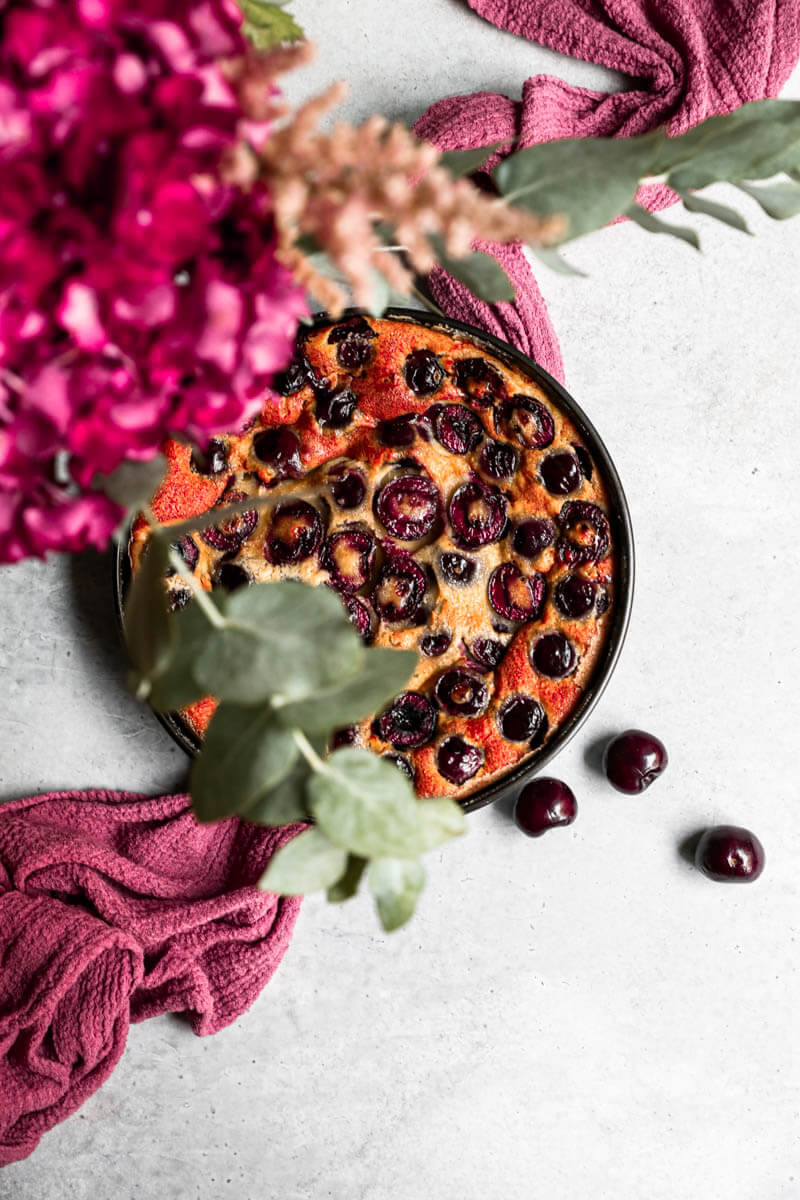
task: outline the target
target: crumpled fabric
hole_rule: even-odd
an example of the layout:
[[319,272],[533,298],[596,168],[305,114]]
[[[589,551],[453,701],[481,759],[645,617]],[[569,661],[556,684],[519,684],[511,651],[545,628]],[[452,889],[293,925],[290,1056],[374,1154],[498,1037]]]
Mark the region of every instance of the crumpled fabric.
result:
[[42,795],[0,805],[0,1167],[28,1156],[46,1131],[76,1110],[108,1077],[124,1050],[130,1023],[168,1012],[185,1013],[196,1035],[212,1034],[228,1025],[251,1005],[274,972],[288,944],[301,901],[262,892],[254,887],[274,852],[301,828],[268,829],[232,819],[205,826],[195,821],[186,795],[149,797],[122,792],[78,791]]
[[[571,85],[555,77],[540,74],[525,81],[520,102],[490,91],[446,98],[432,105],[415,124],[415,133],[444,150],[472,148],[516,138],[516,149],[564,137],[639,135],[664,124],[669,134],[679,134],[709,116],[728,112],[746,102],[776,96],[800,57],[800,4],[793,0],[565,0],[468,0],[469,6],[488,22],[556,51],[631,76],[629,90],[609,94]],[[476,242],[476,248],[494,252],[517,289],[514,303],[489,304],[474,297],[463,285],[438,268],[428,282],[434,300],[447,315],[478,325],[527,353],[561,382],[565,381],[561,351],[543,299],[520,244],[504,247]],[[637,201],[652,210],[662,209],[678,199],[665,185],[650,185],[639,190]],[[491,168],[511,147],[488,160]]]

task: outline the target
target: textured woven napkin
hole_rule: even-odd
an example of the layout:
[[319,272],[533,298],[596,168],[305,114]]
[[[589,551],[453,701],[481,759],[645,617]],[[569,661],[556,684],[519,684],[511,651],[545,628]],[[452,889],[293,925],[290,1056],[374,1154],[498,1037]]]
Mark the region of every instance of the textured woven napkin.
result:
[[[295,830],[261,830],[235,820],[200,827],[190,814],[185,795],[153,798],[99,791],[41,796],[0,806],[0,1166],[27,1156],[46,1130],[75,1110],[108,1076],[124,1049],[129,1022],[166,1012],[186,1012],[197,1034],[211,1033],[231,1022],[250,1005],[278,965],[291,933],[300,902],[260,893],[253,887],[271,855]],[[631,90],[611,95],[574,87],[542,75],[525,82],[521,103],[487,92],[442,100],[419,119],[416,132],[445,149],[468,148],[518,136],[521,146],[561,137],[639,133],[664,123],[676,134],[709,115],[728,111],[745,101],[776,95],[800,53],[800,11],[796,0],[498,0],[469,0],[472,8],[490,22],[557,50],[633,76]],[[441,271],[433,279],[433,293],[445,312],[491,331],[533,356],[558,379],[564,378],[560,350],[539,291],[520,247],[492,248],[518,287],[515,304],[486,305]],[[652,209],[663,207],[676,199],[665,187],[644,189],[638,199]]]

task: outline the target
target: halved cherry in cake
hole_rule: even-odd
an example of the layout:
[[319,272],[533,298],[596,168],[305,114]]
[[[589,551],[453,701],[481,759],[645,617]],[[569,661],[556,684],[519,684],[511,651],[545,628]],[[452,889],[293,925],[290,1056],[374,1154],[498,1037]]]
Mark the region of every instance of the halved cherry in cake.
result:
[[558,553],[566,566],[575,566],[599,560],[607,553],[610,543],[610,529],[608,519],[598,506],[587,501],[569,501],[562,506],[558,519],[560,534],[558,542]]
[[432,480],[426,475],[400,475],[388,483],[375,496],[374,509],[379,520],[391,535],[402,541],[416,541],[428,535],[441,517],[441,502],[438,490]]
[[287,368],[274,379],[273,386],[281,395],[288,396],[294,395],[301,390],[303,386],[314,378],[314,373],[306,357],[302,356],[292,361]]
[[[213,548],[227,554],[232,554],[238,551],[244,541],[254,530],[258,521],[258,512],[254,509],[235,514],[218,525],[212,526],[201,531],[201,536],[205,542]],[[223,495],[215,507],[221,507],[247,500],[248,496],[244,491],[233,489]]]
[[276,426],[259,433],[254,437],[252,445],[254,455],[274,470],[279,477],[298,478],[303,474],[300,454],[301,446],[298,436],[290,429],[284,426]]
[[504,496],[499,492],[475,480],[460,486],[453,495],[448,506],[448,512],[455,542],[464,548],[475,549],[499,540],[505,531],[507,503]]
[[555,434],[555,426],[552,414],[543,402],[534,397],[516,394],[499,406],[496,416],[496,424],[503,434],[523,447],[529,449],[541,450],[552,444]]
[[429,440],[427,433],[417,414],[406,414],[400,416],[380,421],[377,426],[378,439],[381,444],[393,448],[403,448],[410,447],[419,435],[424,436]]
[[310,504],[300,499],[280,504],[273,510],[264,549],[266,559],[274,565],[286,565],[298,563],[312,556],[318,549],[322,541],[323,531],[322,521],[319,512]]
[[[171,549],[175,551],[181,558],[190,571],[194,571],[199,559],[199,549],[196,542],[188,535],[181,538],[176,542],[171,544]],[[169,574],[174,573],[170,570]]]
[[437,404],[428,410],[427,417],[431,420],[436,438],[443,447],[451,453],[457,455],[466,455],[477,446],[483,435],[483,427],[476,414],[464,406],[457,404]]
[[556,531],[551,522],[542,518],[528,518],[518,523],[512,536],[512,547],[515,552],[523,557],[534,559],[556,540]]
[[221,587],[229,593],[242,587],[251,585],[254,581],[252,576],[241,564],[228,560],[223,560],[218,565],[212,575],[212,585]]
[[361,472],[345,464],[340,464],[330,470],[327,477],[333,499],[338,508],[346,510],[357,508],[363,503],[366,493],[366,482]]
[[327,343],[337,344],[337,360],[345,370],[356,370],[367,366],[375,356],[373,342],[378,336],[363,317],[355,317],[332,328],[327,337]]
[[554,495],[565,495],[577,490],[582,486],[583,477],[578,460],[574,454],[567,451],[562,451],[550,455],[542,459],[540,466],[540,472],[541,478],[547,490]]
[[436,752],[436,765],[441,775],[454,786],[460,786],[476,775],[484,760],[483,750],[465,741],[462,737],[456,735],[447,738],[441,743]]
[[198,474],[213,475],[218,475],[224,472],[228,466],[228,449],[225,441],[220,438],[212,438],[204,452],[199,451],[196,447],[192,449],[190,457],[190,469]]
[[553,598],[555,606],[562,615],[572,619],[580,619],[588,615],[594,609],[597,592],[595,581],[577,574],[571,574],[562,578],[556,586],[553,593]]
[[456,364],[455,370],[456,384],[476,404],[482,407],[490,407],[506,394],[506,386],[501,374],[482,357],[460,359]]
[[440,555],[439,564],[441,575],[447,583],[453,586],[467,586],[472,583],[477,569],[477,565],[474,559],[456,552],[445,552]]
[[593,473],[593,463],[589,453],[583,445],[573,442],[572,445],[582,473],[587,480],[591,480]]
[[494,570],[489,578],[488,589],[489,602],[494,610],[499,614],[514,622],[525,622],[533,620],[540,614],[545,594],[545,581],[543,576],[537,572],[530,576],[526,576],[515,563],[503,563]]
[[351,421],[357,405],[357,396],[350,388],[344,387],[332,389],[323,384],[315,388],[316,403],[314,412],[317,421],[323,428],[340,429],[346,427]]
[[531,653],[531,661],[534,669],[547,678],[560,679],[570,674],[577,665],[578,657],[575,648],[566,636],[560,632],[551,632],[537,639]]
[[405,623],[415,619],[422,605],[427,585],[426,574],[409,553],[385,546],[385,556],[373,596],[374,603],[381,618],[391,624]]
[[417,692],[409,691],[400,694],[375,722],[376,733],[383,740],[388,742],[397,749],[409,749],[421,747],[429,741],[433,735],[438,717],[437,709],[428,698]]
[[320,557],[320,563],[323,569],[329,572],[331,585],[338,591],[346,593],[354,593],[365,587],[372,574],[376,553],[376,543],[373,534],[364,526],[353,526],[338,529],[329,535],[324,544]]
[[374,637],[377,620],[375,613],[367,601],[354,595],[343,594],[342,598],[349,620],[358,633],[367,644],[371,643]]
[[446,632],[442,632],[434,634],[428,634],[421,639],[420,648],[421,652],[427,657],[438,657],[445,653],[450,647],[452,640],[450,633]]
[[503,660],[508,648],[506,644],[494,639],[480,637],[473,640],[471,644],[461,643],[467,656],[469,666],[483,674],[489,673],[497,668]]
[[167,605],[170,612],[178,611],[182,609],[189,603],[192,593],[188,588],[180,586],[169,589],[168,594]]
[[512,478],[516,472],[519,460],[518,453],[507,443],[491,439],[486,441],[480,452],[478,459],[478,466],[481,471],[492,478],[500,480]]
[[529,742],[537,737],[546,718],[543,708],[537,700],[525,695],[516,695],[509,698],[502,707],[498,715],[498,724],[503,737],[512,742]]
[[485,683],[479,676],[460,667],[455,667],[446,671],[437,679],[434,689],[434,695],[441,708],[450,715],[468,717],[477,716],[485,710],[489,700],[489,693]]
[[400,754],[385,753],[381,757],[392,763],[398,770],[408,778],[411,783],[414,783],[416,774],[412,765],[408,758]]
[[406,359],[404,367],[404,377],[409,387],[415,394],[423,396],[432,395],[440,388],[447,373],[436,355],[430,350],[422,348],[411,352]]

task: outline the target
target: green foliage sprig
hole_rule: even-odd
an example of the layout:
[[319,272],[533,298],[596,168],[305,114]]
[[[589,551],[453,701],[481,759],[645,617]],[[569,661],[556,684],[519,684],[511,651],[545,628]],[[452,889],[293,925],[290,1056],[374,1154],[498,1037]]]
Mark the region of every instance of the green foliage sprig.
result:
[[263,51],[270,50],[280,45],[304,40],[305,34],[292,15],[285,9],[290,0],[236,0],[244,16],[243,32],[256,49]]

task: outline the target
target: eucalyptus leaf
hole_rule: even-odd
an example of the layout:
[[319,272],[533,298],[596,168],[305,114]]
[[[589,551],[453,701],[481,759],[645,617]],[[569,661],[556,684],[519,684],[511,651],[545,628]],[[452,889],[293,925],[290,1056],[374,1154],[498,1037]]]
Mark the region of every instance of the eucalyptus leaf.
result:
[[248,821],[270,827],[280,827],[298,822],[308,822],[308,814],[305,803],[305,789],[311,770],[304,761],[298,760],[288,775],[268,791],[258,798],[243,814]]
[[198,683],[194,675],[194,669],[198,655],[202,650],[211,631],[208,618],[195,600],[190,600],[186,607],[170,615],[170,620],[175,640],[172,656],[165,670],[154,679],[148,699],[152,707],[159,712],[172,712],[185,707],[207,694],[202,684]]
[[124,611],[124,630],[130,658],[134,668],[134,681],[137,697],[144,700],[149,695],[153,681],[167,669],[173,653],[174,637],[173,628],[169,618],[164,580],[169,565],[169,545],[166,538],[154,532],[149,539],[127,594]]
[[390,303],[390,286],[385,277],[377,270],[370,268],[371,298],[368,310],[373,317],[380,318]]
[[695,193],[680,192],[680,196],[684,206],[688,211],[706,215],[722,222],[742,232],[749,234],[750,232],[745,220],[735,209]]
[[634,203],[625,210],[625,215],[647,232],[668,234],[684,241],[699,250],[700,246],[699,238],[695,230],[688,227],[673,225],[657,217],[644,207]]
[[421,852],[421,833],[414,790],[408,779],[390,762],[365,749],[343,748],[333,753],[327,761],[327,770],[313,775],[308,784],[307,797],[309,808],[317,824],[335,844],[355,854],[368,858],[383,856],[400,857],[415,857]]
[[417,809],[421,832],[422,849],[425,851],[433,849],[454,837],[464,834],[467,827],[465,813],[457,802],[448,797],[437,797],[418,800]]
[[335,728],[361,720],[377,710],[405,686],[417,665],[418,657],[415,652],[373,647],[366,651],[360,671],[348,680],[331,682],[327,687],[317,689],[305,699],[275,708],[278,721],[289,727],[298,726],[306,732],[328,733]]
[[267,870],[257,884],[261,890],[287,895],[301,895],[309,892],[328,888],[339,880],[345,871],[348,859],[346,852],[332,844],[321,830],[315,828],[303,832],[280,848],[271,859]]
[[378,858],[369,865],[368,882],[376,901],[376,905],[383,928],[389,933],[405,924],[415,912],[417,900],[424,887],[425,877],[423,866],[419,861],[389,858]]
[[670,157],[672,167],[667,182],[678,191],[703,188],[714,182],[770,178],[778,172],[800,168],[800,101],[764,100],[743,105],[729,114],[710,118],[678,137],[667,139],[666,152]]
[[437,234],[430,234],[429,238],[439,263],[455,278],[464,284],[475,296],[489,303],[514,301],[516,293],[513,284],[499,263],[493,256],[482,251],[471,251],[465,258],[450,255],[441,236]]
[[265,3],[260,0],[236,0],[245,17],[243,28],[244,34],[258,50],[265,51],[286,42],[296,42],[304,39],[304,33],[290,13],[284,11],[285,0],[278,3]]
[[560,274],[585,278],[586,273],[576,268],[560,255],[555,249],[533,245],[529,245],[528,249],[534,256],[538,260],[555,272]]
[[510,138],[488,145],[467,149],[446,151],[440,155],[439,164],[449,170],[454,177],[462,177],[472,174],[481,168],[492,155],[502,147],[508,145]]
[[158,454],[144,462],[124,461],[110,474],[97,474],[91,483],[95,490],[101,490],[116,503],[127,509],[138,509],[149,503],[166,473],[167,464],[164,455]]
[[790,219],[800,213],[800,187],[796,183],[786,180],[754,186],[740,181],[733,185],[755,200],[769,217],[778,220]]
[[202,822],[215,821],[236,813],[247,814],[291,771],[298,754],[297,746],[291,732],[276,724],[271,708],[267,705],[259,709],[247,709],[222,703],[216,710],[207,729],[202,750],[193,765],[190,778],[192,805],[198,820]]
[[341,903],[351,898],[357,893],[359,885],[367,864],[366,860],[357,856],[349,855],[347,861],[347,868],[340,879],[327,889],[327,900],[332,903]]

